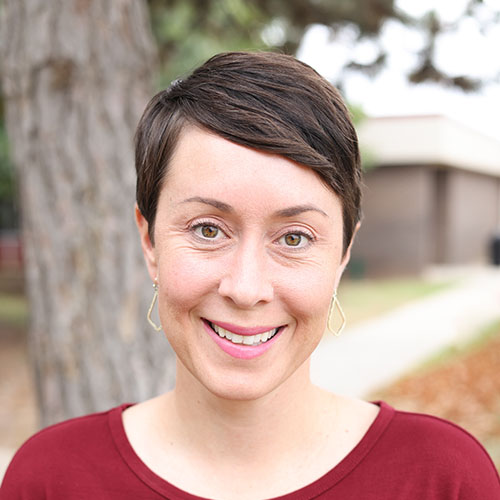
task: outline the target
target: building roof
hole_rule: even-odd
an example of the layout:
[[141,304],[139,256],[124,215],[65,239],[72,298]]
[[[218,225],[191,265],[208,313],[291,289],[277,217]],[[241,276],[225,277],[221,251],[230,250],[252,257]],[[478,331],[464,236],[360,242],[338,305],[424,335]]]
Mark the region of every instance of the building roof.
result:
[[435,164],[488,174],[500,177],[500,140],[490,137],[448,117],[437,115],[367,118],[358,129],[361,146],[372,156],[376,164],[384,165],[421,164]]

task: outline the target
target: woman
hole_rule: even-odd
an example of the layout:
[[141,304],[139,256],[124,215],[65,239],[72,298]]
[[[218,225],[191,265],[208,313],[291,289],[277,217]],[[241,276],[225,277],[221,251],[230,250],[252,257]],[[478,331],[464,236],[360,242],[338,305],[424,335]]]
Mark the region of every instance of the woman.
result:
[[44,430],[25,444],[13,461],[3,484],[1,498],[119,498],[310,499],[500,499],[500,483],[492,462],[474,438],[452,424],[432,417],[398,412],[388,406],[347,399],[319,389],[309,382],[309,360],[332,315],[342,315],[335,295],[360,219],[360,166],[357,139],[348,114],[336,90],[308,66],[288,56],[266,53],[228,53],[213,57],[184,81],[179,81],[153,98],[140,121],[136,138],[137,194],[136,217],[146,263],[155,288],[152,308],[157,299],[161,326],[148,319],[167,336],[177,356],[176,389],[152,400],[65,422]]

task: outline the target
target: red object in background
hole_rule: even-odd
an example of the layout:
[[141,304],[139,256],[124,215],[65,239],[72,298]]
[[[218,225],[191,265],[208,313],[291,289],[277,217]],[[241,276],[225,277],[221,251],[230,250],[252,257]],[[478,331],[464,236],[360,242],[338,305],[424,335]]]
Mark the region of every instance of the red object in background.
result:
[[9,268],[14,269],[18,269],[22,267],[23,258],[22,251],[22,246],[19,231],[0,232],[0,268],[5,269]]

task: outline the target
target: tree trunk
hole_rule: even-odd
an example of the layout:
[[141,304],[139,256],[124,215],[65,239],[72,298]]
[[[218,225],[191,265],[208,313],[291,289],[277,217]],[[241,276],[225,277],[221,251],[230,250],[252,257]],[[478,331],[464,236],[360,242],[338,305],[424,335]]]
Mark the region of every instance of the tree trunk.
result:
[[135,182],[132,137],[140,114],[150,96],[154,49],[145,3],[138,0],[4,0],[1,29],[3,94],[6,104],[6,118],[12,156],[19,177],[27,287],[31,314],[29,337],[42,425],[77,415],[105,409],[124,401],[140,400],[168,389],[172,384],[174,369],[173,355],[165,339],[150,328],[144,317],[153,292],[143,261],[133,217]]

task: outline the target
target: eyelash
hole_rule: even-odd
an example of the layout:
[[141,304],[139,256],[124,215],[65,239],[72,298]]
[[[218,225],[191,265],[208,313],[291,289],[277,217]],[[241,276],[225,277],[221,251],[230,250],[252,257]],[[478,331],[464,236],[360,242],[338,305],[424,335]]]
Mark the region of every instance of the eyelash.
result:
[[[301,229],[296,230],[292,229],[292,230],[287,231],[277,238],[275,241],[280,241],[288,235],[297,235],[302,237],[306,239],[307,243],[304,245],[295,247],[287,245],[283,245],[288,249],[294,251],[298,251],[302,250],[308,246],[315,241],[315,237],[312,234]],[[196,233],[197,229],[208,226],[216,228],[219,231],[226,235],[226,232],[222,229],[221,225],[211,220],[199,220],[192,224],[188,229],[196,235],[200,240],[205,241],[210,241],[211,238],[207,238],[200,235]],[[217,240],[219,238],[212,238],[213,241]]]

